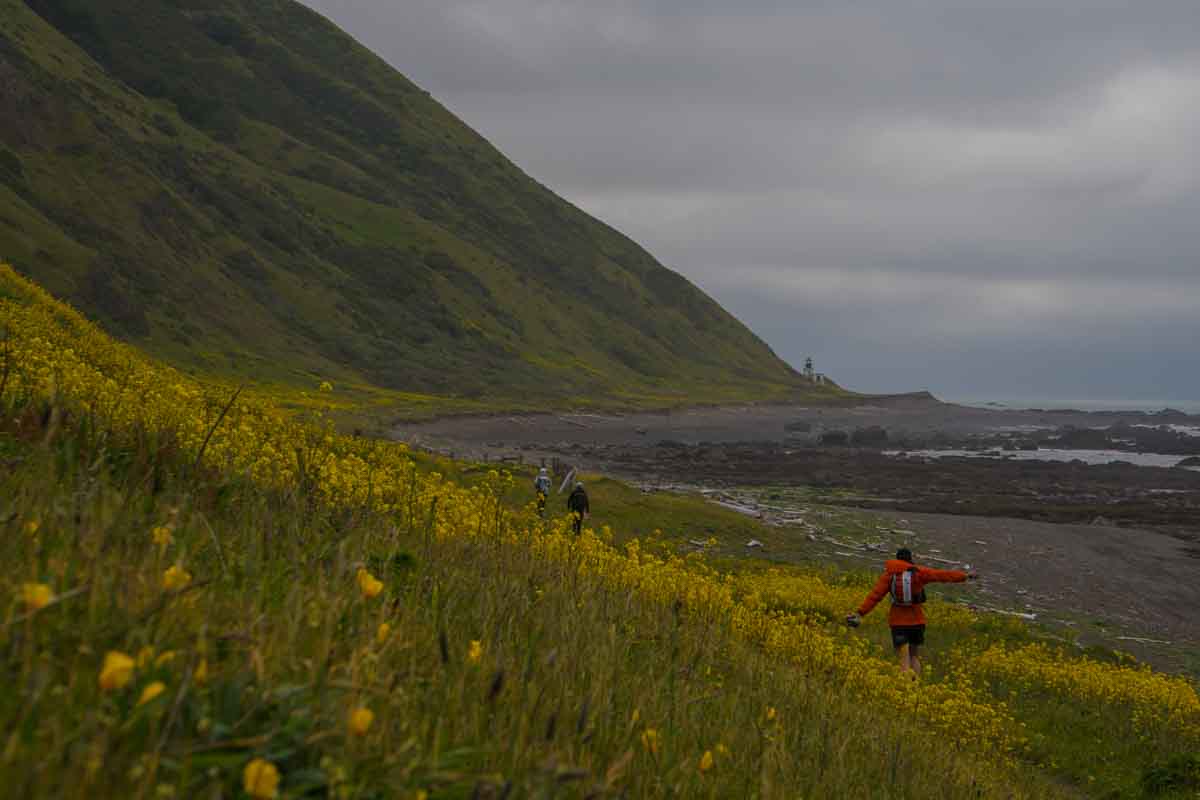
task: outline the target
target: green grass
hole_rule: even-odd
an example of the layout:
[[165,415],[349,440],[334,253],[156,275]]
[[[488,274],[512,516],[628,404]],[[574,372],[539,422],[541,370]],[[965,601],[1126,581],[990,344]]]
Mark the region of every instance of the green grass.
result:
[[[86,420],[48,436],[31,411],[7,415],[0,441],[0,489],[9,500],[0,524],[10,597],[19,581],[50,576],[62,600],[27,619],[12,605],[0,636],[0,661],[9,691],[0,693],[0,725],[8,732],[0,775],[21,797],[56,797],[73,790],[94,797],[236,795],[241,768],[255,755],[281,766],[287,796],[403,797],[429,790],[433,797],[508,796],[927,797],[933,785],[940,797],[1188,797],[1186,793],[1143,794],[1145,780],[1182,781],[1169,753],[1147,752],[1134,737],[1113,736],[1123,712],[1000,683],[991,686],[1034,735],[1028,762],[1010,771],[906,732],[905,714],[881,718],[826,679],[781,664],[724,630],[647,600],[613,592],[602,580],[530,558],[519,541],[429,539],[423,512],[410,519],[312,505],[300,494],[267,492],[219,474],[192,472],[191,462],[164,451],[112,447]],[[739,538],[758,524],[688,496],[646,495],[612,481],[589,480],[606,524],[630,526],[618,538],[663,528],[657,546],[665,551],[702,534]],[[984,617],[970,627],[934,626],[929,681],[982,646],[1038,641],[1037,631],[1011,621]],[[135,653],[146,647],[176,653],[172,662],[141,671],[125,692],[104,696],[94,687],[101,656],[109,648]],[[491,467],[418,456],[420,467],[470,485],[484,482]],[[784,571],[862,592],[870,575],[792,566]],[[153,578],[178,559],[195,574],[194,590],[163,595]],[[358,598],[353,571],[362,563],[387,583],[386,600],[374,604]],[[344,729],[348,710],[361,705],[377,714],[371,734],[359,740]],[[729,558],[717,561],[749,576],[780,565]],[[163,697],[138,708],[135,697],[154,679],[170,687]],[[164,552],[152,545],[150,529],[171,523],[175,542]],[[860,632],[880,655],[890,650],[880,624]],[[185,680],[202,657],[208,660],[211,677],[204,687]],[[659,731],[661,748],[650,754],[640,739],[647,726]],[[696,766],[706,749],[716,752],[714,769],[702,775]],[[385,620],[393,629],[384,645],[374,637]],[[519,482],[506,501],[527,502]],[[478,663],[468,657],[472,640],[483,648]]]
[[[847,696],[835,681],[798,671],[685,612],[614,590],[566,564],[538,563],[518,541],[428,538],[423,512],[407,518],[313,505],[300,493],[268,493],[220,474],[200,473],[168,450],[117,447],[84,420],[48,432],[33,411],[5,415],[0,488],[9,500],[0,524],[8,595],[21,580],[50,577],[61,599],[29,617],[11,606],[0,639],[6,690],[0,693],[0,729],[6,731],[0,777],[13,794],[30,798],[239,796],[242,767],[254,756],[268,759],[282,770],[284,796],[465,798],[470,797],[928,797],[932,785],[940,797],[1053,797],[1062,793],[1034,771],[1004,769],[917,736],[905,714],[881,718]],[[147,647],[154,653],[125,689],[104,694],[96,686],[102,655],[110,649],[136,654]],[[163,568],[179,560],[195,574],[191,588],[165,594],[156,583]],[[361,563],[385,581],[386,593],[374,602],[360,598],[353,575]],[[345,729],[348,711],[364,705],[377,715],[367,737],[354,737]],[[160,551],[152,542],[151,529],[170,523],[174,542]],[[155,679],[168,687],[156,700],[137,706],[138,695]],[[189,679],[202,658],[209,665],[206,682]],[[657,753],[642,742],[647,727],[659,733]],[[704,751],[715,753],[711,771],[698,770]],[[376,635],[382,621],[392,628],[383,644]]]

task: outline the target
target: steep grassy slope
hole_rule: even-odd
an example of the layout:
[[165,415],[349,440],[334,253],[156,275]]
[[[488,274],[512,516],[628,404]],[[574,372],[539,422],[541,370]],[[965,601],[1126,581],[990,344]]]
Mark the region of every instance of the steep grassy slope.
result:
[[[631,544],[622,551],[590,532],[580,537],[504,505],[508,476],[444,462],[417,462],[398,444],[330,435],[317,425],[287,418],[252,392],[228,403],[228,387],[192,380],[117,343],[0,265],[0,326],[9,332],[0,350],[0,538],[0,686],[0,726],[6,732],[0,779],[12,795],[26,797],[432,797],[879,797],[924,797],[935,780],[941,797],[1043,797],[1041,776],[1012,769],[1018,735],[1007,715],[963,682],[911,687],[861,644],[843,645],[807,617],[744,595],[694,559],[662,558]],[[945,754],[938,737],[954,729],[963,750]],[[901,696],[911,698],[920,714],[888,714]]]
[[290,0],[26,0],[0,0],[0,232],[0,255],[99,319],[108,329],[180,364],[283,381],[317,375],[402,390],[470,397],[653,402],[748,399],[805,389],[797,375],[750,332],[686,280],[659,265],[643,249],[539,186],[422,91],[318,15]]
[[317,419],[297,420],[251,390],[230,401],[231,386],[191,379],[109,339],[75,312],[0,264],[0,494],[0,599],[0,728],[6,732],[0,782],[18,797],[707,797],[1186,798],[1200,788],[1200,701],[1192,683],[1123,663],[1104,663],[1034,641],[1020,626],[933,600],[937,642],[920,681],[896,672],[881,614],[852,634],[840,622],[872,578],[678,554],[679,535],[691,526],[744,536],[746,519],[681,498],[649,498],[626,486],[593,484],[603,503],[626,507],[614,519],[654,520],[675,530],[640,541],[604,529],[572,535],[566,520],[534,516],[527,481],[481,466],[413,456],[398,444],[332,434]]

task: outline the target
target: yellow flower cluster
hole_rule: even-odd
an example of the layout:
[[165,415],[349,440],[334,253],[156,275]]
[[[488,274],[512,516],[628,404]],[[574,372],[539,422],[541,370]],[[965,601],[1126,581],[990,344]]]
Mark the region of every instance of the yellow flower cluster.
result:
[[280,780],[280,774],[277,767],[272,763],[260,758],[255,758],[248,763],[243,771],[243,789],[248,796],[257,800],[269,800],[278,796],[278,787]]
[[162,578],[162,585],[165,591],[178,591],[186,587],[191,583],[192,577],[189,572],[178,565],[174,565],[164,571]]
[[108,691],[121,689],[128,684],[132,677],[136,665],[134,660],[126,654],[118,651],[109,651],[105,656],[99,677],[99,684],[102,689]]
[[365,707],[359,707],[352,710],[348,717],[347,726],[349,733],[356,736],[365,736],[374,721],[374,713],[369,709]]
[[1142,665],[1101,663],[1091,659],[1069,656],[1062,651],[1038,643],[1012,649],[997,645],[990,647],[966,664],[966,672],[982,679],[1000,680],[1016,686],[1023,692],[1045,692],[1129,709],[1131,728],[1142,735],[1166,732],[1190,738],[1200,747],[1200,700],[1192,683],[1185,678],[1157,673]]
[[[48,398],[71,410],[95,414],[118,432],[133,436],[146,429],[171,436],[182,450],[199,456],[204,464],[247,477],[265,486],[309,486],[328,502],[379,505],[385,487],[407,485],[412,467],[401,445],[333,435],[330,426],[292,419],[269,398],[219,383],[202,384],[176,370],[150,361],[134,349],[111,339],[68,306],[57,301],[38,286],[18,276],[10,267],[0,264],[0,324],[9,334],[6,344],[11,371],[4,392],[15,399]],[[153,531],[154,542],[161,547],[170,542],[170,530]]]
[[152,538],[155,545],[163,549],[172,544],[174,540],[170,526],[156,526],[152,531]]
[[[857,585],[833,584],[816,575],[772,568],[759,573],[739,575],[738,581],[745,591],[756,592],[768,605],[839,621],[849,612],[858,607],[871,587],[868,583]],[[966,606],[932,599],[926,607],[939,628],[966,628],[977,621],[977,615]],[[865,618],[864,624],[886,626],[886,614],[877,614]]]
[[150,702],[156,698],[164,692],[166,688],[164,683],[160,681],[155,681],[144,688],[136,705],[140,706]]
[[32,611],[37,611],[47,606],[54,598],[53,590],[47,584],[41,583],[26,583],[22,585],[22,590],[21,594],[24,605]]
[[384,587],[383,583],[373,576],[370,572],[363,568],[359,568],[356,578],[360,591],[365,599],[371,599],[379,595]]

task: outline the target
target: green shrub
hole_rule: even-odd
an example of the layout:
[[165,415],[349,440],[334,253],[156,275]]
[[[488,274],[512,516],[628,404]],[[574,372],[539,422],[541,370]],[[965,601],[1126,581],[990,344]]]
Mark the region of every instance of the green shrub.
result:
[[1148,797],[1160,797],[1187,790],[1200,790],[1200,754],[1185,754],[1173,757],[1162,764],[1148,769],[1143,773],[1142,784],[1143,790]]

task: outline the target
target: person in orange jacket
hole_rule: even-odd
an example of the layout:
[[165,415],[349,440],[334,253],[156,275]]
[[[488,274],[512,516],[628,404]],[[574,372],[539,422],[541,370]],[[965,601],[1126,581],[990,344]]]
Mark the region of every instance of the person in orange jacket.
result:
[[975,579],[977,574],[953,570],[938,570],[914,565],[911,551],[907,548],[899,548],[895,558],[886,562],[884,571],[858,610],[847,617],[847,625],[857,627],[862,617],[866,615],[886,596],[891,595],[891,606],[889,617],[892,639],[902,670],[919,674],[921,667],[919,648],[924,644],[926,620],[922,605],[925,601],[924,588],[927,584],[941,582],[955,583]]

